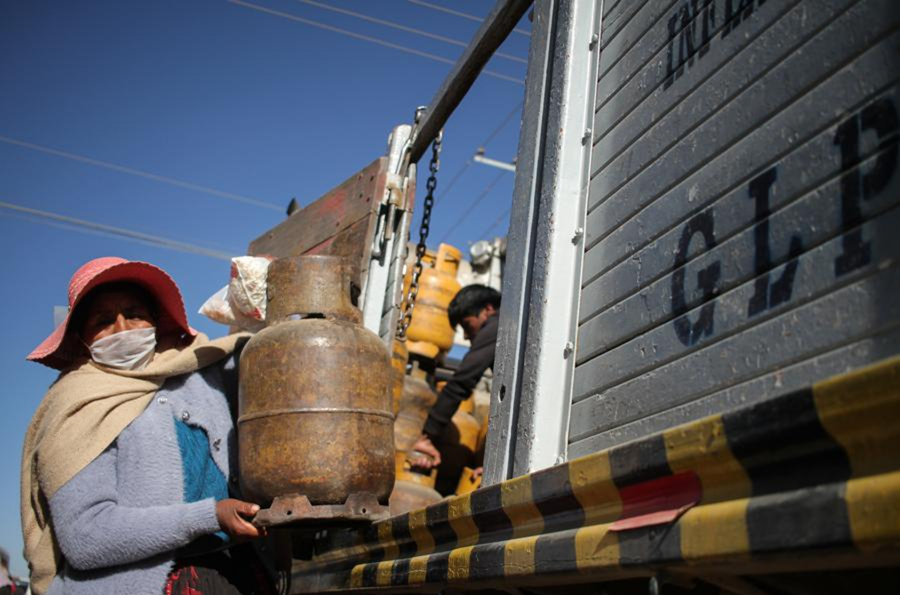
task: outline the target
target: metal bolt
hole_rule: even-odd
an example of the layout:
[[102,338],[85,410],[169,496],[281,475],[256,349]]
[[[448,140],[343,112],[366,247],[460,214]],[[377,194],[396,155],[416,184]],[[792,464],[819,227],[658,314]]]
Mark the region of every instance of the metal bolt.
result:
[[162,396],[164,397],[158,397],[158,403],[162,404],[166,404],[168,400],[167,397]]
[[595,48],[599,40],[599,36],[596,32],[591,37],[589,45],[589,49],[592,50]]
[[592,136],[592,130],[591,128],[587,128],[584,133],[582,139],[585,143],[591,140]]
[[182,422],[183,421],[185,422],[189,421],[190,417],[190,415],[188,411],[183,411],[181,415]]
[[574,350],[574,344],[570,341],[565,344],[563,355],[564,359],[568,359],[570,357]]
[[577,245],[580,242],[584,235],[584,228],[580,227],[578,227],[575,231],[574,235],[572,239],[572,243]]

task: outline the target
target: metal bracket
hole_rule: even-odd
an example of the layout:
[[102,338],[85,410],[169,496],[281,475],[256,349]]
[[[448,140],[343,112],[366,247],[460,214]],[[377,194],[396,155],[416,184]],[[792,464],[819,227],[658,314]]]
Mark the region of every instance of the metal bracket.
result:
[[350,495],[343,505],[312,505],[307,496],[299,495],[276,497],[269,508],[258,511],[252,522],[256,527],[277,527],[290,526],[295,528],[308,526],[321,527],[354,523],[370,523],[389,518],[389,507],[380,504],[373,493],[355,493]]
[[404,175],[396,173],[389,173],[386,180],[385,195],[382,203],[387,209],[386,213],[379,221],[379,230],[374,240],[373,251],[379,258],[386,253],[388,245],[394,237],[395,218],[398,210],[407,210],[407,196],[408,178]]
[[408,176],[397,173],[388,173],[386,181],[386,194],[385,203],[389,204],[401,209],[407,210],[407,200]]

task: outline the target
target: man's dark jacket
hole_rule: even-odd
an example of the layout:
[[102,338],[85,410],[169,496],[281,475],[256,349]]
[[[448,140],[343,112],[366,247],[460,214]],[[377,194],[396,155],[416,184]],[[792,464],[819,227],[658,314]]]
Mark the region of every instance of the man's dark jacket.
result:
[[472,342],[470,349],[463,358],[458,369],[442,390],[430,412],[423,431],[433,441],[439,438],[462,402],[469,396],[486,370],[493,367],[498,326],[498,316],[495,314],[487,319]]

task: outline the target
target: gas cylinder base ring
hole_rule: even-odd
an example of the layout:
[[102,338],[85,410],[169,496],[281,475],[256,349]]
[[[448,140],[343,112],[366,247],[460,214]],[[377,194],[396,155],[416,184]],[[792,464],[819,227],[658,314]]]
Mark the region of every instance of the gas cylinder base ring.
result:
[[307,526],[324,527],[354,523],[371,523],[390,517],[389,507],[380,504],[373,493],[355,493],[350,495],[343,505],[313,505],[305,495],[295,495],[276,497],[269,508],[260,510],[252,521],[255,526],[268,528],[290,525],[294,527]]

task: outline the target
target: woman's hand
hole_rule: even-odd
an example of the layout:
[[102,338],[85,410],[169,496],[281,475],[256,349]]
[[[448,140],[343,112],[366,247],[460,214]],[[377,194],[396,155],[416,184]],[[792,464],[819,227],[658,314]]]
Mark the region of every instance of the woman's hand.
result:
[[254,538],[262,536],[264,533],[245,519],[253,517],[261,508],[256,504],[235,499],[227,499],[216,502],[216,516],[221,529],[232,538]]

